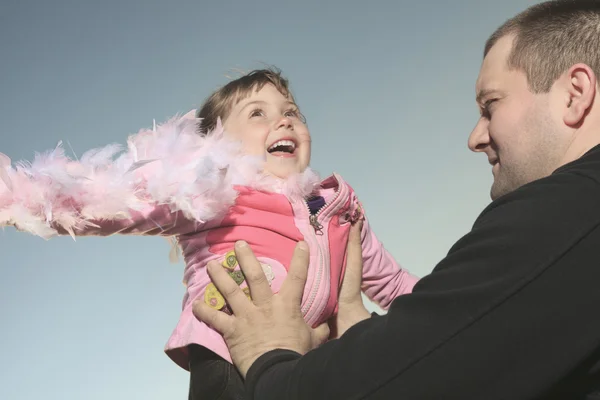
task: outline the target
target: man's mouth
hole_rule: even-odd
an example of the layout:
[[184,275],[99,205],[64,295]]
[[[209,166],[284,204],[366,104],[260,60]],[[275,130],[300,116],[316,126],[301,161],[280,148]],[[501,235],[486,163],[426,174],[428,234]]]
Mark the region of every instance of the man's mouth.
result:
[[283,139],[285,140],[280,140],[274,143],[267,149],[268,153],[275,155],[290,154],[294,154],[296,148],[296,144],[293,140]]

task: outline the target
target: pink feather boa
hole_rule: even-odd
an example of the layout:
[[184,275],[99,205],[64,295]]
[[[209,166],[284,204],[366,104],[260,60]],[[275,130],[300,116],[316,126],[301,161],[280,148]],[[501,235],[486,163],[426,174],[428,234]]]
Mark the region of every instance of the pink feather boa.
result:
[[241,143],[226,139],[220,120],[214,131],[204,137],[197,134],[198,119],[188,116],[176,116],[163,124],[144,129],[128,138],[126,150],[115,144],[87,151],[78,161],[67,157],[60,143],[54,150],[36,156],[32,162],[20,162],[13,167],[10,158],[0,152],[0,226],[14,226],[23,231],[46,238],[56,236],[58,226],[74,236],[74,228],[83,228],[97,220],[127,218],[130,210],[140,210],[149,204],[166,204],[172,212],[181,212],[188,218],[202,223],[223,215],[234,202],[237,196],[236,185],[251,187],[258,190],[281,193],[289,197],[307,196],[319,186],[319,176],[310,169],[282,181],[263,172],[264,159],[243,154]]

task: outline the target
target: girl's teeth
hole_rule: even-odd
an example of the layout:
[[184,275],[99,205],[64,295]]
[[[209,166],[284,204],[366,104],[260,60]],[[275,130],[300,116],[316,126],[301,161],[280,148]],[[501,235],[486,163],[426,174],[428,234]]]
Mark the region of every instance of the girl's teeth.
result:
[[295,149],[295,145],[293,141],[287,140],[282,140],[273,144],[269,149],[270,150],[271,150],[279,146],[290,146]]

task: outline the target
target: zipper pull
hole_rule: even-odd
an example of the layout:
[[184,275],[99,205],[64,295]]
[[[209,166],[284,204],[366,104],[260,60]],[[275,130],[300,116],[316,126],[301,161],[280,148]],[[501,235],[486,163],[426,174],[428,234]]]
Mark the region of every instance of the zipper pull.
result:
[[314,229],[317,234],[323,234],[322,230],[323,226],[319,223],[316,215],[310,215],[310,216],[309,220],[311,225]]

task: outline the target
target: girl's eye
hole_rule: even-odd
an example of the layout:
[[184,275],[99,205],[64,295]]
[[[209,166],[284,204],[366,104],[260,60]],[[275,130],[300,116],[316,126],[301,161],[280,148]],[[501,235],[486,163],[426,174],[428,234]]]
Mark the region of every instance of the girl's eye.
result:
[[263,110],[261,109],[255,109],[250,113],[250,117],[259,117],[264,115]]
[[298,110],[292,109],[288,110],[287,110],[284,115],[287,117],[292,117],[296,118],[300,115],[299,114]]

